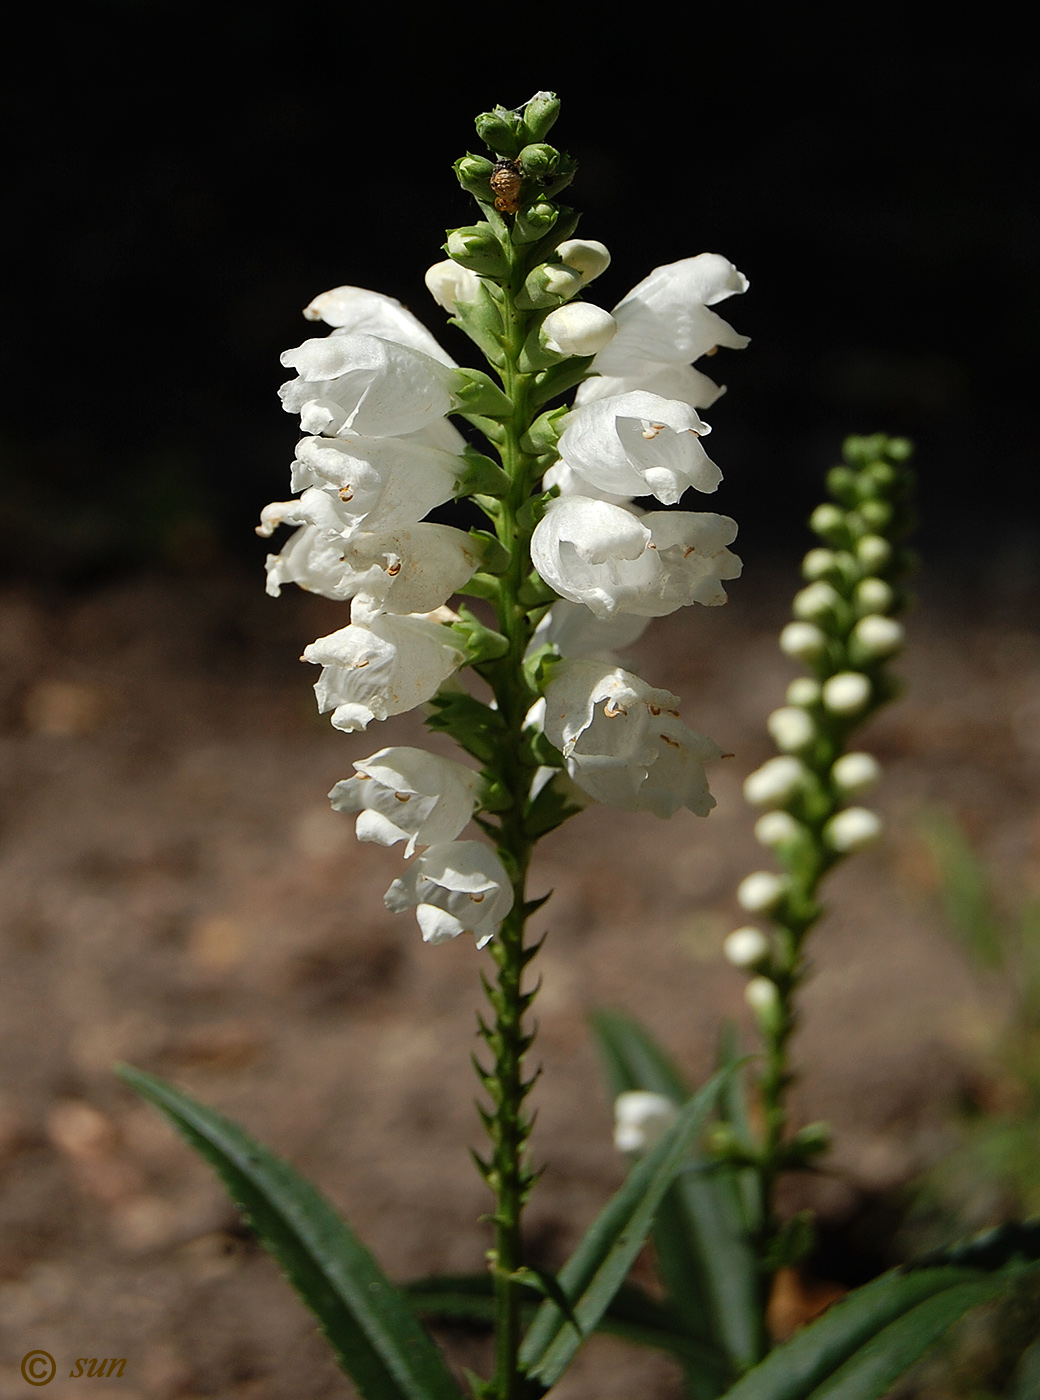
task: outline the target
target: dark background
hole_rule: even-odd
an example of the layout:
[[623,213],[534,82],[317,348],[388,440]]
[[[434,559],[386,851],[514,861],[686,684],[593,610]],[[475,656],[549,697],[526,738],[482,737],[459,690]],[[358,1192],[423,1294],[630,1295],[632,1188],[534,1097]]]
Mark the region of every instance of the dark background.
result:
[[259,506],[284,496],[296,422],[278,410],[279,352],[313,332],[298,312],[315,293],[348,282],[397,295],[435,329],[458,358],[475,361],[422,286],[448,227],[473,217],[449,166],[474,146],[472,116],[497,102],[515,106],[541,87],[559,90],[565,105],[552,139],[580,160],[572,201],[585,212],[580,233],[606,241],[615,259],[591,297],[610,307],[653,266],[707,249],[725,253],[751,278],[752,291],[721,309],[754,343],[707,366],[730,390],[710,414],[713,453],[727,477],[712,505],[739,519],[743,554],[794,554],[806,544],[801,525],[846,432],[907,432],[918,442],[924,550],[976,571],[1004,558],[1015,572],[1035,567],[1037,207],[1030,199],[1036,99],[1035,59],[994,10],[970,34],[947,24],[917,35],[875,9],[832,19],[791,10],[763,25],[738,7],[710,16],[635,6],[609,26],[589,6],[511,10],[507,22],[469,5],[418,12],[384,6],[199,5],[106,0],[61,21],[41,10],[31,37],[9,50],[5,126],[9,140],[0,486],[6,571],[83,584],[141,564],[194,569],[237,557],[259,567],[265,547],[251,537]]

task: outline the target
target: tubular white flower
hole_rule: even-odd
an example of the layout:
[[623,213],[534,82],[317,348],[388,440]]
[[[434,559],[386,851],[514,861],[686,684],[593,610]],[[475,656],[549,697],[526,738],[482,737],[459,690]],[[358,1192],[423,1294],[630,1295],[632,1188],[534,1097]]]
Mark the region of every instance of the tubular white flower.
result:
[[784,755],[771,758],[757,770],[749,775],[744,784],[744,795],[749,804],[756,806],[779,807],[790,801],[804,784],[810,775],[802,762],[793,756]]
[[558,307],[547,315],[541,324],[539,336],[546,349],[554,353],[567,356],[583,356],[594,355],[608,344],[613,337],[616,329],[614,318],[602,308],[586,302],[577,302]]
[[458,302],[469,303],[476,301],[479,294],[480,280],[477,274],[449,258],[432,265],[425,274],[425,284],[436,302],[450,314],[454,314]]
[[555,251],[563,263],[581,274],[582,281],[586,284],[601,275],[611,263],[611,255],[603,243],[596,240],[571,239],[560,243]]
[[882,831],[881,819],[873,812],[863,807],[850,807],[836,814],[824,827],[823,836],[827,844],[836,851],[846,854],[863,849],[877,841]]
[[309,340],[280,356],[282,364],[297,370],[299,376],[283,385],[279,391],[285,411],[300,414],[304,432],[332,436],[348,431],[363,436],[379,438],[412,433],[450,412],[455,372],[436,358],[398,343],[367,334],[334,332],[331,336]]
[[719,347],[742,348],[749,343],[708,307],[747,289],[748,281],[729,261],[717,254],[707,253],[656,268],[613,309],[619,332],[609,346],[597,356],[591,369],[595,376],[581,386],[576,400],[583,404],[607,394],[644,389],[706,408],[723,391],[708,377],[689,367],[691,362]]
[[673,1101],[661,1094],[643,1090],[625,1091],[618,1096],[614,1104],[615,1120],[614,1145],[620,1151],[631,1153],[644,1153],[654,1146],[677,1119],[678,1107]]
[[779,639],[780,649],[786,654],[799,659],[811,660],[819,656],[825,651],[827,644],[826,634],[812,622],[790,622],[782,629]]
[[619,612],[604,620],[599,619],[584,605],[560,598],[546,613],[537,626],[528,648],[529,656],[546,644],[554,646],[560,656],[573,659],[598,659],[617,664],[614,652],[638,640],[649,624],[650,618]]
[[343,286],[319,295],[304,309],[303,316],[310,321],[323,321],[340,333],[364,333],[414,349],[452,368],[456,364],[421,322],[396,299],[380,293],[352,286]]
[[622,507],[581,497],[563,497],[551,502],[531,539],[531,559],[542,578],[563,597],[585,604],[598,617],[606,621],[618,611],[659,617],[696,602],[711,606],[726,602],[720,580],[740,576],[741,561],[725,547],[736,535],[736,525],[729,517],[685,512],[656,512],[639,517]]
[[514,897],[509,878],[499,858],[488,846],[476,841],[450,841],[432,845],[419,855],[406,874],[392,883],[384,898],[387,909],[396,913],[414,907],[424,941],[433,944],[443,943],[464,933],[471,933],[480,948],[490,941],[513,906]]
[[409,710],[429,699],[439,687],[466,660],[462,646],[441,621],[453,617],[442,608],[434,614],[396,616],[382,613],[365,594],[356,595],[352,604],[350,625],[312,643],[304,650],[303,659],[324,667],[315,688],[320,712],[332,711],[332,726],[347,732],[366,728],[369,722]]
[[468,823],[478,803],[479,775],[462,764],[413,747],[389,747],[353,764],[358,775],[335,784],[328,797],[334,810],[358,814],[356,829],[357,839],[387,846],[406,840],[405,858],[413,855],[416,845],[429,846],[454,840]]
[[737,899],[743,909],[753,913],[768,912],[776,907],[785,893],[786,885],[784,878],[772,872],[760,871],[748,875],[737,888]]
[[822,687],[821,696],[824,707],[833,713],[844,716],[851,716],[862,710],[869,700],[871,692],[870,682],[864,674],[850,671],[838,673],[825,681]]
[[558,445],[561,460],[578,475],[603,491],[626,496],[653,494],[664,504],[675,504],[690,486],[708,494],[716,490],[722,474],[705,452],[699,439],[711,430],[689,404],[640,391],[595,400],[570,413]]
[[653,689],[636,676],[601,661],[562,661],[547,688],[544,727],[547,737],[563,752],[571,778],[596,800],[631,811],[650,811],[665,818],[684,806],[702,817],[715,805],[704,772],[704,763],[722,755],[718,745],[683,726],[676,711],[677,698],[667,691]]
[[849,752],[837,759],[831,769],[831,778],[842,793],[849,796],[868,790],[880,780],[881,768],[874,756],[866,752]]
[[353,527],[390,528],[418,522],[428,511],[454,497],[464,464],[459,454],[410,438],[389,438],[381,439],[304,437],[297,446],[292,475],[292,489],[302,490],[313,485],[335,493],[343,519]]
[[577,474],[565,463],[559,460],[545,472],[543,479],[543,490],[549,491],[554,486],[558,488],[562,496],[580,496],[590,499],[606,501],[612,504],[625,504],[631,502],[631,493],[613,493],[601,490]]
[[767,726],[771,735],[779,748],[785,751],[794,752],[806,747],[816,736],[816,729],[810,716],[804,709],[791,706],[778,709],[770,714],[767,720]]
[[726,958],[733,966],[740,968],[749,968],[760,962],[770,951],[769,941],[759,929],[753,926],[745,926],[733,931],[727,936],[723,944],[723,951]]

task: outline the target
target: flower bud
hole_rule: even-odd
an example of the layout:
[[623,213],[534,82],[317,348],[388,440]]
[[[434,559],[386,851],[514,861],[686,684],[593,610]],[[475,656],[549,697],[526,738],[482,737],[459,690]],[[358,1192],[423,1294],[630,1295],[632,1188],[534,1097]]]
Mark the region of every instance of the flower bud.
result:
[[575,295],[581,290],[582,280],[580,273],[573,269],[559,264],[538,264],[528,275],[516,303],[523,309],[537,308],[557,305]]
[[816,508],[810,518],[809,524],[813,531],[832,544],[844,545],[848,532],[844,513],[838,506],[825,502]]
[[798,837],[802,829],[798,822],[785,811],[775,810],[766,813],[756,821],[754,829],[755,838],[761,845],[771,848],[789,843]]
[[850,796],[873,787],[881,778],[881,769],[876,759],[871,754],[864,752],[850,752],[839,758],[831,768],[831,779],[844,795]]
[[454,168],[459,182],[465,190],[486,203],[491,201],[492,195],[489,182],[494,166],[491,161],[483,157],[468,154],[455,162]]
[[815,737],[815,727],[809,714],[803,709],[795,707],[783,707],[775,711],[768,717],[767,726],[778,748],[787,752],[794,752],[807,746]]
[[847,671],[832,676],[823,684],[821,696],[824,707],[836,715],[851,716],[862,710],[870,700],[871,688],[868,678],[863,673]]
[[894,512],[892,505],[886,501],[878,500],[867,500],[860,505],[860,514],[867,525],[874,532],[885,529],[891,523]]
[[816,658],[823,654],[827,646],[827,637],[819,627],[810,622],[799,621],[787,624],[780,633],[779,641],[780,649],[789,656],[808,661]]
[[882,824],[876,813],[861,807],[850,807],[836,814],[824,827],[823,836],[827,844],[834,850],[845,854],[860,850],[874,843],[881,836]]
[[480,282],[476,274],[449,258],[432,265],[425,274],[425,284],[436,302],[451,314],[455,313],[457,302],[474,302],[479,294]]
[[543,142],[535,142],[524,147],[519,154],[517,162],[525,178],[532,177],[543,181],[548,179],[555,171],[560,159],[559,150]]
[[771,1018],[779,1006],[779,994],[776,984],[767,977],[760,976],[752,979],[745,988],[745,999],[750,1008],[762,1019]]
[[778,756],[769,760],[745,780],[743,791],[745,798],[750,805],[768,807],[781,806],[788,802],[803,785],[809,772],[798,759],[790,756]]
[[617,327],[613,317],[604,309],[585,302],[578,302],[557,308],[546,316],[540,329],[540,341],[547,351],[564,356],[582,356],[595,355],[605,347],[615,335]]
[[724,956],[734,967],[745,968],[754,966],[767,956],[770,950],[770,945],[765,935],[758,929],[752,926],[745,926],[734,931],[727,936],[723,944]]
[[450,231],[445,247],[450,257],[461,266],[479,274],[494,277],[504,277],[508,275],[508,268],[503,251],[491,227],[485,223],[472,226],[465,226]]
[[823,547],[811,549],[805,556],[802,565],[802,573],[805,578],[811,580],[825,578],[835,572],[837,563],[834,551]]
[[518,154],[522,144],[521,131],[521,121],[516,113],[499,106],[490,112],[483,113],[475,119],[475,126],[478,136],[499,156],[514,160]]
[[892,554],[892,547],[887,540],[878,535],[869,534],[861,537],[857,542],[855,547],[857,556],[860,562],[867,568],[875,570],[885,567],[890,561]]
[[560,100],[555,93],[540,90],[525,106],[523,114],[523,122],[528,134],[533,141],[542,141],[557,119],[560,109]]
[[514,243],[522,244],[534,242],[550,231],[558,220],[559,214],[558,208],[548,200],[541,199],[521,208],[515,219],[512,236]]
[[737,888],[737,899],[742,908],[753,913],[769,912],[777,906],[785,893],[786,885],[784,878],[772,872],[760,871],[748,875]]
[[798,677],[789,684],[786,693],[786,699],[790,705],[808,708],[819,702],[821,692],[819,683],[810,677]]
[[571,239],[558,244],[557,253],[563,263],[579,272],[584,283],[588,283],[603,273],[610,264],[611,258],[609,251],[603,243],[595,240]]
[[894,591],[888,583],[878,577],[868,577],[861,580],[855,591],[855,600],[862,613],[887,613],[892,606],[895,598]]
[[817,580],[798,592],[794,597],[792,610],[797,618],[808,621],[817,621],[833,615],[841,606],[842,599],[835,589],[828,583],[821,580]]
[[892,655],[901,648],[904,638],[904,630],[900,623],[890,618],[874,614],[860,618],[853,630],[852,638],[867,659],[878,659]]
[[621,1151],[642,1153],[648,1151],[675,1122],[678,1114],[678,1105],[662,1094],[641,1090],[623,1092],[615,1101],[615,1147]]

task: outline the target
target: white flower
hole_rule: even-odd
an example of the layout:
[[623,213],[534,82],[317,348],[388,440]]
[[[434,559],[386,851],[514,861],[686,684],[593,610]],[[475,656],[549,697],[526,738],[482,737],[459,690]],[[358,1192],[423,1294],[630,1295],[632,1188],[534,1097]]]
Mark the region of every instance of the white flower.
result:
[[852,631],[852,637],[867,656],[873,659],[887,657],[901,649],[904,639],[904,629],[898,621],[881,615],[870,614],[859,619]]
[[576,496],[554,499],[531,537],[531,559],[542,578],[563,597],[585,604],[599,618],[607,620],[617,611],[660,617],[695,602],[716,606],[727,599],[720,580],[740,576],[741,562],[725,547],[736,535],[736,524],[726,516],[685,512],[655,512],[639,517],[624,507]]
[[709,791],[703,764],[722,755],[716,743],[689,730],[677,717],[677,696],[652,688],[636,676],[601,661],[562,661],[546,690],[545,734],[563,753],[571,778],[596,800],[630,811],[650,811],[665,818],[684,806],[702,817],[716,804]]
[[580,476],[562,461],[558,460],[544,474],[542,483],[543,489],[547,491],[556,486],[562,496],[581,496],[589,499],[602,500],[614,504],[622,504],[630,502],[632,493],[613,493],[602,490]]
[[610,314],[601,308],[586,302],[579,302],[558,307],[546,316],[540,327],[539,336],[546,349],[556,354],[568,356],[586,356],[595,354],[608,344],[615,332],[615,322]]
[[381,613],[371,600],[361,593],[355,597],[351,610],[352,624],[310,644],[303,653],[303,659],[324,667],[315,688],[320,712],[332,711],[332,726],[348,732],[366,728],[369,722],[409,710],[429,699],[441,685],[465,660],[463,647],[438,618],[446,609],[430,615],[397,616]]
[[780,708],[771,713],[767,720],[767,726],[778,748],[785,751],[794,752],[806,747],[816,736],[816,728],[810,716],[804,709],[792,706]]
[[784,755],[769,759],[760,768],[749,775],[744,784],[744,795],[749,804],[756,806],[779,807],[789,801],[804,784],[809,775],[804,765],[795,757]]
[[476,301],[480,291],[480,280],[477,274],[449,258],[432,265],[425,274],[425,284],[436,302],[453,316],[458,302],[469,303]]
[[644,389],[700,407],[707,407],[722,391],[710,378],[689,367],[691,362],[721,346],[743,348],[749,341],[708,308],[728,297],[746,290],[749,282],[725,257],[707,253],[659,267],[640,283],[613,309],[619,330],[610,345],[598,354],[591,368],[595,376],[581,385],[576,401],[584,404],[595,398],[634,389]]
[[673,1101],[661,1094],[643,1090],[625,1091],[616,1098],[614,1107],[615,1115],[614,1145],[620,1152],[644,1153],[650,1150],[677,1119],[678,1107]]
[[823,706],[833,713],[844,716],[851,716],[862,710],[870,698],[871,686],[867,677],[862,672],[839,672],[824,682],[821,693]]
[[513,891],[507,874],[499,858],[488,846],[476,841],[450,841],[433,845],[420,855],[405,875],[392,883],[384,898],[388,909],[396,914],[414,906],[424,941],[433,944],[443,943],[463,933],[472,933],[479,947],[483,947],[494,935],[513,904]]
[[753,913],[767,912],[775,908],[785,893],[786,883],[782,876],[767,871],[759,871],[748,875],[737,888],[737,899],[743,909]]
[[837,759],[831,769],[831,779],[844,795],[852,795],[869,789],[879,781],[881,776],[881,767],[873,755],[865,752],[850,752]]
[[355,527],[365,523],[368,528],[391,528],[420,521],[428,511],[454,497],[464,464],[459,454],[419,441],[415,437],[378,439],[305,437],[298,443],[292,474],[292,489],[301,490],[314,485],[337,495],[342,518]]
[[571,470],[601,490],[628,497],[652,494],[664,504],[675,504],[690,486],[708,494],[716,490],[722,474],[705,452],[699,438],[711,431],[689,404],[639,390],[595,400],[571,412],[557,446],[561,459]]
[[877,841],[882,831],[882,823],[876,814],[868,809],[860,807],[850,807],[838,813],[828,822],[823,831],[824,840],[836,851],[846,854],[863,849]]
[[768,954],[770,946],[764,934],[754,926],[744,926],[734,931],[727,936],[723,944],[723,952],[728,961],[734,966],[741,968],[751,967],[758,963]]
[[556,249],[557,255],[565,265],[579,272],[585,284],[601,275],[610,264],[611,258],[609,251],[603,243],[596,240],[571,239],[560,243]]
[[820,656],[827,647],[827,635],[812,622],[797,621],[789,623],[781,630],[779,641],[780,649],[786,654],[799,659],[810,660]]
[[594,616],[586,606],[560,598],[545,614],[534,631],[527,653],[532,654],[547,643],[554,646],[560,656],[573,659],[592,659],[609,660],[612,665],[616,663],[614,652],[633,643],[642,635],[649,623],[650,618],[617,612],[604,621]]
[[459,763],[413,747],[389,747],[353,764],[358,776],[338,782],[328,795],[335,811],[359,813],[355,829],[358,839],[388,846],[406,840],[405,857],[411,857],[417,844],[425,846],[454,841],[470,819],[478,802],[479,774]]
[[363,333],[409,347],[452,368],[456,364],[421,322],[395,298],[362,288],[343,286],[319,295],[303,311],[304,318],[313,321],[321,320],[342,333]]
[[434,357],[395,342],[367,334],[335,332],[327,337],[308,340],[281,356],[281,363],[298,371],[298,377],[284,384],[279,391],[286,411],[300,414],[304,432],[332,436],[348,431],[358,435],[378,438],[412,433],[450,412],[456,372]]

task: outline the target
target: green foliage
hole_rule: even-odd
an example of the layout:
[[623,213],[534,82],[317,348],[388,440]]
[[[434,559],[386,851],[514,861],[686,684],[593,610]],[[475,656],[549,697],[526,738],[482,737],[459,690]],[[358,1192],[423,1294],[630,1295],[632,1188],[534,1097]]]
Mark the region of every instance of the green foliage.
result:
[[213,1166],[246,1221],[316,1317],[342,1365],[366,1400],[460,1400],[460,1391],[438,1351],[404,1297],[383,1274],[368,1251],[315,1188],[237,1126],[166,1083],[127,1065],[118,1069],[122,1080],[164,1112],[184,1138]]

